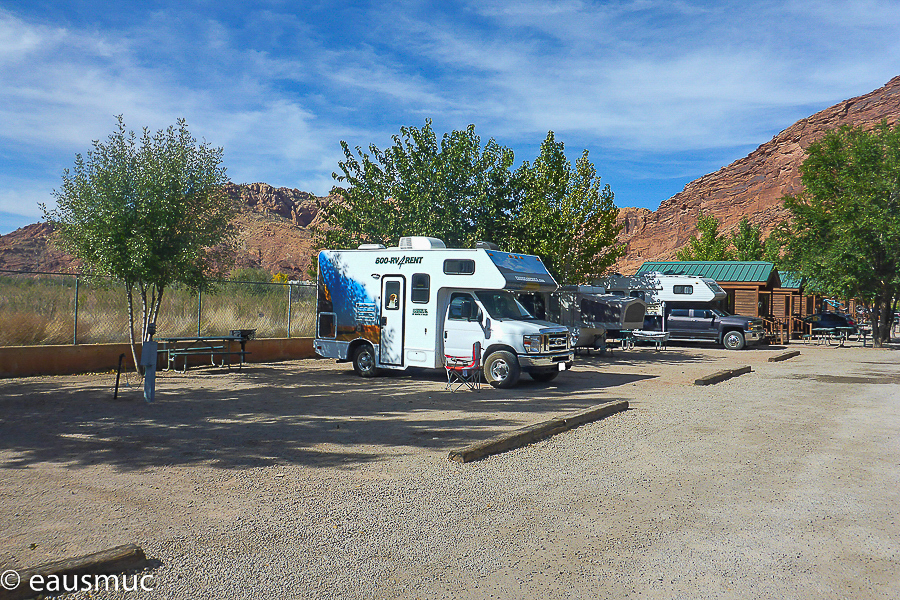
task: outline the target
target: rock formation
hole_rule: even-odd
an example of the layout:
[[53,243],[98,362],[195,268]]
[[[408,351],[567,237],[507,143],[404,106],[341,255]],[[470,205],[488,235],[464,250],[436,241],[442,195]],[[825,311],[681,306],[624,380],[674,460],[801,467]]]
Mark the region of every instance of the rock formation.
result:
[[696,234],[696,222],[700,210],[716,217],[720,223],[720,231],[729,232],[744,216],[767,232],[788,215],[780,198],[803,190],[798,169],[805,157],[805,149],[827,131],[844,125],[871,126],[883,120],[892,125],[900,118],[900,75],[882,87],[868,94],[847,100],[799,121],[786,129],[745,157],[687,184],[682,192],[663,202],[655,212],[637,208],[621,208],[618,220],[626,225],[618,238],[628,246],[627,254],[616,264],[615,269],[623,273],[632,273],[646,260],[668,260]]

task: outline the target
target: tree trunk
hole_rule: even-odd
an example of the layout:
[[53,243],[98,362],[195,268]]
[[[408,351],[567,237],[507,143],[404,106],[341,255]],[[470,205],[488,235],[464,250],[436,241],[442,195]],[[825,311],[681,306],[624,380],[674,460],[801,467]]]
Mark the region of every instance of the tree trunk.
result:
[[136,371],[140,377],[142,374],[141,369],[137,355],[135,345],[134,320],[133,291],[133,284],[129,283],[126,283],[128,305],[129,331],[129,338],[131,351]]
[[892,307],[894,294],[889,290],[883,290],[876,298],[872,319],[873,335],[873,347],[883,347],[890,343],[891,335]]

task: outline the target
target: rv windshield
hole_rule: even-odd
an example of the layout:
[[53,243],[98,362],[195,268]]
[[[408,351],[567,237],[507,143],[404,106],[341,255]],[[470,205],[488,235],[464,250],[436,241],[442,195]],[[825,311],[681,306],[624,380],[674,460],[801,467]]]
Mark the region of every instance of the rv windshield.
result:
[[497,319],[531,320],[535,318],[516,299],[510,292],[502,291],[479,291],[475,293],[478,298],[492,318]]

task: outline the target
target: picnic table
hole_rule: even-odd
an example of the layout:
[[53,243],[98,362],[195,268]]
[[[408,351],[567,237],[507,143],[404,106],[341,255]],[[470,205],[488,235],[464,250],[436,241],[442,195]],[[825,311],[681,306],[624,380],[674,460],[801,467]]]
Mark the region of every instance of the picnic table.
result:
[[[216,356],[220,358],[221,362],[220,366],[231,365],[231,357],[240,356],[239,369],[244,363],[247,355],[246,342],[255,337],[255,329],[252,330],[231,330],[230,335],[219,335],[176,337],[162,337],[157,339],[160,343],[159,352],[165,354],[166,360],[165,370],[177,370],[177,364],[179,357],[182,361],[183,373],[187,370],[189,356],[196,356],[209,355],[212,366],[216,366]],[[233,349],[236,342],[240,345],[240,350]]]
[[654,343],[657,352],[666,348],[669,336],[669,332],[650,331],[642,330],[635,330],[631,332],[631,346],[632,348],[635,342],[645,342]]

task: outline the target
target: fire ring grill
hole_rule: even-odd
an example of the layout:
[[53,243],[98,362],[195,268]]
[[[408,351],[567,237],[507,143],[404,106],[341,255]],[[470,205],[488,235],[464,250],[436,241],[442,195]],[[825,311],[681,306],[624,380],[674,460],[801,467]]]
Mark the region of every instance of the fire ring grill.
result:
[[230,336],[243,343],[250,340],[254,339],[256,334],[256,329],[231,329],[230,332]]

